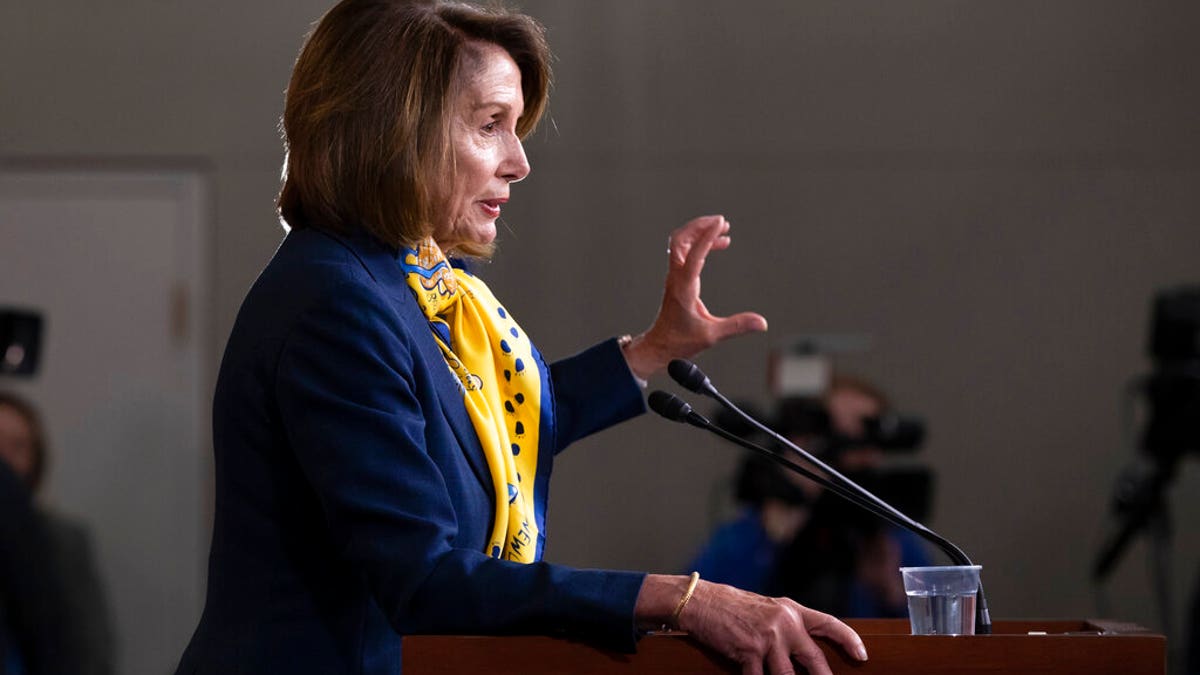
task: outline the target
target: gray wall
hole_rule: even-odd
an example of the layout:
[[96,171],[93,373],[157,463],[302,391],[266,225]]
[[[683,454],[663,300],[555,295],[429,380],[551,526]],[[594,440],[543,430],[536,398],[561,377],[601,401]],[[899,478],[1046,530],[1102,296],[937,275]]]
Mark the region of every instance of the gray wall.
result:
[[[718,347],[701,361],[728,394],[764,399],[767,350],[791,334],[849,331],[874,335],[874,350],[838,362],[883,383],[900,405],[927,415],[933,434],[922,456],[940,475],[935,525],[983,563],[995,616],[1077,616],[1096,614],[1086,575],[1103,532],[1112,479],[1132,455],[1120,440],[1118,405],[1122,384],[1149,366],[1143,354],[1149,299],[1155,288],[1200,278],[1197,4],[1103,0],[1043,2],[586,2],[528,1],[524,6],[545,23],[558,58],[551,118],[527,145],[534,169],[506,211],[500,253],[485,275],[549,356],[561,356],[604,336],[640,330],[653,319],[663,272],[665,235],[692,215],[720,212],[734,221],[735,247],[712,258],[705,272],[705,298],[715,313],[757,309],[771,321],[771,332]],[[0,157],[47,157],[101,163],[191,163],[208,167],[212,189],[213,367],[244,292],[281,237],[271,209],[282,155],[276,127],[291,61],[324,3],[190,3],[15,0],[0,5]],[[568,563],[680,571],[710,528],[710,507],[737,455],[691,431],[647,417],[581,443],[561,459],[554,488],[549,557]],[[1176,484],[1177,592],[1185,600],[1200,558],[1200,475],[1192,460]],[[1109,614],[1158,627],[1138,547],[1111,584]]]

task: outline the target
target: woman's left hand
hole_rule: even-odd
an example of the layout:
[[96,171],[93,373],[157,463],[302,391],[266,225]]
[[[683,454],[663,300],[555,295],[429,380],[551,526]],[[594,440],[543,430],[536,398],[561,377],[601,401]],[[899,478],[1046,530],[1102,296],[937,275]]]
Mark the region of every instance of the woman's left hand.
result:
[[749,332],[761,332],[767,329],[766,319],[757,313],[745,312],[726,317],[716,317],[708,311],[700,297],[702,268],[710,251],[728,248],[731,242],[729,234],[730,224],[722,215],[712,215],[694,219],[671,234],[668,249],[669,266],[661,305],[653,326],[626,345],[625,356],[634,375],[644,380],[676,358],[689,358],[723,340]]

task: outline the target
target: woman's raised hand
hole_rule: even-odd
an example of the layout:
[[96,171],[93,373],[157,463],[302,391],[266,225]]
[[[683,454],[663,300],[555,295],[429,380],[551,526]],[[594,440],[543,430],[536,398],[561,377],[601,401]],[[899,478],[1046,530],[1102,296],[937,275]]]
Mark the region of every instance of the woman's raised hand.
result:
[[[741,665],[744,675],[794,675],[797,662],[811,675],[831,675],[829,664],[813,637],[825,638],[837,644],[848,654],[861,661],[868,659],[866,649],[857,633],[847,625],[834,617],[805,607],[789,599],[764,597],[725,585],[701,581],[678,617],[678,628],[687,632],[695,639]],[[653,621],[669,614],[687,582],[686,577],[650,575],[643,586],[635,612],[643,625],[653,625]]]
[[767,329],[767,320],[757,313],[745,312],[726,317],[716,317],[708,311],[700,297],[702,268],[710,251],[726,249],[730,244],[730,223],[722,215],[712,215],[694,219],[671,234],[668,247],[668,271],[661,305],[654,323],[647,331],[636,337],[625,348],[626,358],[634,374],[644,380],[675,358],[689,358],[725,339],[749,332],[761,332]]

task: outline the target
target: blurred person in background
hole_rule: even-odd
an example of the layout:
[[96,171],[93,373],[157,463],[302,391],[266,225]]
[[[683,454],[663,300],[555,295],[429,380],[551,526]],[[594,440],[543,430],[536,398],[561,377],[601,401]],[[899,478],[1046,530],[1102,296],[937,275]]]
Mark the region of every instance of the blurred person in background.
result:
[[114,671],[114,639],[104,588],[97,571],[88,530],[82,523],[52,510],[35,500],[48,467],[45,431],[34,405],[12,393],[0,392],[0,459],[7,481],[4,488],[6,511],[11,518],[27,510],[26,520],[19,526],[27,533],[17,559],[8,564],[23,565],[30,580],[19,585],[23,598],[12,601],[33,608],[8,613],[9,648],[5,654],[7,673],[26,673],[30,675],[57,672],[85,675],[111,675]]
[[[743,509],[736,519],[718,528],[691,565],[706,577],[756,592],[782,595],[838,615],[859,618],[907,616],[906,599],[898,567],[930,565],[930,557],[919,536],[893,526],[826,491],[818,485],[756,455],[748,455],[739,468],[734,497]],[[886,394],[866,380],[845,374],[834,374],[822,396],[788,396],[777,401],[773,425],[780,433],[918,520],[925,518],[929,497],[929,477],[925,471],[884,473],[887,451],[872,442],[867,420],[877,419],[891,408]]]
[[0,461],[0,675],[28,675],[67,674],[74,671],[60,660],[57,635],[60,624],[61,592],[50,577],[44,573],[49,547],[42,523],[35,515],[28,489],[6,462]]

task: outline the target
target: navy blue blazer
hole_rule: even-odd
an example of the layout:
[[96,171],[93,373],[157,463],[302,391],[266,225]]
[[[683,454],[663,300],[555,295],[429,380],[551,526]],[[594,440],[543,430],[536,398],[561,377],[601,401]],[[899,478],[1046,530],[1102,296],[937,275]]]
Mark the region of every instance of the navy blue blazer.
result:
[[[308,229],[291,232],[247,295],[225,350],[213,403],[216,497],[206,607],[177,673],[396,674],[400,667],[400,636],[407,634],[567,633],[617,649],[632,650],[635,638],[633,608],[644,574],[577,569],[541,562],[525,565],[492,558],[484,553],[495,503],[488,468],[459,390],[397,265],[397,254],[363,233],[343,238]],[[570,442],[644,411],[642,395],[613,339],[548,367],[538,358],[553,414],[543,416],[536,500],[544,507],[552,457]]]

